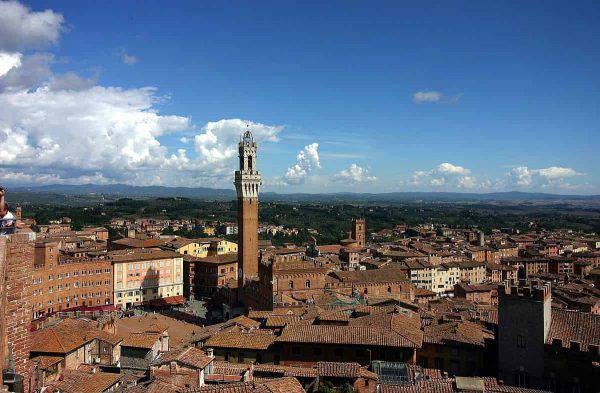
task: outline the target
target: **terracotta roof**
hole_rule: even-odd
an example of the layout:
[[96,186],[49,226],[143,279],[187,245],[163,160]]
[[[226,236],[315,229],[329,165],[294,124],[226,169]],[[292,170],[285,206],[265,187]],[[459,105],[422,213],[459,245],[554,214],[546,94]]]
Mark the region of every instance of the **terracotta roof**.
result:
[[93,373],[89,373],[76,370],[64,370],[58,380],[48,384],[62,393],[102,393],[118,383],[120,379],[120,374],[108,373],[97,371]]
[[331,273],[332,276],[343,282],[362,283],[388,282],[403,281],[408,281],[408,278],[403,269],[384,267],[386,268],[360,271],[336,271]]
[[206,385],[200,388],[192,390],[195,392],[208,392],[231,393],[305,393],[304,389],[297,379],[292,377],[285,377],[274,379],[257,381],[253,382],[238,383],[219,385]]
[[334,310],[319,310],[318,317],[320,321],[343,322],[348,322],[350,318],[349,317],[350,313],[342,310],[338,310],[332,309]]
[[179,254],[174,252],[150,249],[131,249],[129,250],[124,250],[112,251],[108,253],[110,260],[114,263],[116,263],[146,261],[162,259],[179,258],[183,257]]
[[301,321],[300,316],[294,315],[269,315],[266,319],[265,326],[269,328],[274,328],[283,327],[289,324],[294,323],[300,323]]
[[35,364],[36,362],[39,366],[39,368],[43,370],[60,362],[65,359],[63,357],[53,356],[38,356],[31,359],[31,362]]
[[127,336],[126,336],[122,343],[122,346],[127,347],[142,348],[147,349],[151,349],[155,344],[163,335],[159,333],[133,333]]
[[47,353],[66,354],[78,348],[95,339],[99,339],[110,343],[114,345],[121,341],[120,336],[105,332],[97,328],[95,323],[79,319],[65,319],[58,322],[57,324],[37,331],[32,334],[32,339],[31,352],[36,353]]
[[334,377],[357,378],[359,375],[359,371],[361,368],[360,364],[356,363],[327,362],[318,362],[316,366],[317,371],[319,376],[326,377]]
[[227,321],[222,324],[225,326],[238,325],[248,329],[254,328],[258,328],[260,327],[260,323],[254,320],[243,315],[234,318]]
[[[381,384],[380,393],[442,393],[469,392],[484,391],[490,393],[548,393],[544,391],[505,385],[498,385],[495,379],[491,378],[460,378],[455,379],[451,378],[432,380],[419,380],[411,384],[403,385],[389,385]],[[483,387],[483,390],[468,390],[468,386],[461,386],[470,382],[479,387]]]
[[381,385],[380,393],[454,393],[453,382],[452,380],[435,380],[431,381],[423,380],[410,385]]
[[251,332],[225,332],[217,333],[206,341],[204,345],[206,347],[229,348],[234,348],[260,350],[266,350],[272,345],[276,338],[271,331],[260,331],[256,330]]
[[466,321],[460,321],[458,322],[447,322],[439,324],[433,324],[424,328],[424,341],[430,343],[438,344],[451,343],[449,342],[479,346],[484,347],[486,339],[494,339],[494,333],[475,323]]
[[547,344],[552,344],[554,339],[558,339],[562,340],[562,346],[568,348],[572,340],[580,343],[581,351],[587,351],[589,345],[593,345],[600,346],[600,315],[575,311],[562,310],[558,309],[553,309],[550,329],[547,340]]
[[231,253],[227,253],[215,255],[199,258],[197,262],[201,262],[213,264],[224,264],[233,263],[238,261],[238,252],[233,252]]
[[166,240],[160,239],[148,239],[126,238],[116,240],[111,242],[113,243],[125,246],[132,248],[144,248],[157,247],[164,244]]
[[278,379],[272,379],[274,380],[264,382],[263,384],[266,388],[268,392],[275,393],[304,393],[305,391],[304,389],[297,379],[292,377],[285,377]]
[[288,376],[306,378],[313,378],[318,376],[316,368],[312,367],[292,366],[286,365],[264,364],[254,365],[254,376],[263,374],[261,373],[275,374],[279,374],[282,376]]
[[353,326],[372,326],[382,330],[395,333],[403,337],[407,340],[415,344],[416,347],[421,347],[423,339],[423,333],[421,327],[420,315],[411,311],[401,310],[397,312],[395,308],[391,310],[385,308],[378,312],[376,311],[369,315],[352,319],[348,322]]
[[169,345],[171,349],[183,348],[201,339],[202,334],[208,328],[196,325],[172,318],[158,313],[154,314],[149,313],[142,316],[138,316],[118,319],[115,323],[118,334],[124,336],[137,332],[163,332],[168,329],[169,337]]
[[387,328],[367,326],[342,326],[320,325],[292,325],[283,329],[281,336],[276,339],[280,342],[327,344],[382,346],[409,348],[420,347],[420,342],[418,344]]
[[194,347],[190,347],[186,349],[174,351],[165,352],[160,355],[153,364],[159,365],[162,364],[168,364],[173,361],[198,369],[203,369],[214,360],[213,358],[206,355],[200,348]]

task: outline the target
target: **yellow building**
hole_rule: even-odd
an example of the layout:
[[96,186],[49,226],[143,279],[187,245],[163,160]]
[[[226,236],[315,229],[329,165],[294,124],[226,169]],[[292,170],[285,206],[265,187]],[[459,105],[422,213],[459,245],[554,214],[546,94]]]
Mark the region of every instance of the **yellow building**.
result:
[[134,249],[109,252],[109,257],[113,266],[114,292],[113,296],[115,307],[126,308],[144,303],[149,304],[160,304],[160,302],[171,304],[183,303],[183,258],[175,253],[168,251],[144,249]]
[[237,243],[232,242],[219,238],[207,238],[189,239],[179,237],[165,244],[162,248],[167,250],[176,252],[183,255],[189,255],[202,258],[212,255],[217,255],[231,253],[237,253]]
[[206,226],[203,228],[203,232],[208,236],[214,236],[216,233],[216,228],[211,226]]

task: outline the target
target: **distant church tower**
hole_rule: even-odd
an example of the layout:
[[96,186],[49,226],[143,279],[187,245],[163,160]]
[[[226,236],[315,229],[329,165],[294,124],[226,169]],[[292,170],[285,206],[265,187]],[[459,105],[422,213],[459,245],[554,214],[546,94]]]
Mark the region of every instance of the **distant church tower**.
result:
[[366,236],[365,235],[366,230],[365,225],[365,218],[357,218],[352,221],[352,227],[351,236],[356,242],[358,246],[363,247],[366,245],[365,240]]
[[261,176],[256,167],[257,161],[257,144],[254,140],[251,131],[247,130],[239,144],[239,170],[235,172],[235,185],[237,194],[238,208],[238,280],[243,284],[248,280],[258,278],[258,196],[261,183]]

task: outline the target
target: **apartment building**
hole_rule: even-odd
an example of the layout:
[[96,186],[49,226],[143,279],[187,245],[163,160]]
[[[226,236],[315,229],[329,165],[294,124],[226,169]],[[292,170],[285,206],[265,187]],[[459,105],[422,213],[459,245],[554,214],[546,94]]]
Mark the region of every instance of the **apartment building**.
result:
[[36,319],[49,316],[57,312],[78,311],[91,311],[111,309],[113,302],[113,278],[111,262],[104,256],[94,257],[73,257],[59,253],[59,243],[54,241],[43,241],[36,243],[35,248],[32,285],[32,317]]
[[426,289],[439,294],[453,291],[454,285],[460,281],[460,268],[455,264],[444,264],[437,266],[435,266],[427,262],[419,261],[408,261],[403,264],[408,268],[411,282],[413,284],[419,288]]
[[183,257],[173,252],[160,250],[140,249],[113,251],[108,254],[113,267],[114,277],[114,306],[120,308],[128,308],[136,305],[149,304],[159,304],[163,301],[171,304],[183,302]]
[[238,247],[236,243],[220,238],[203,238],[193,239],[183,238],[179,237],[161,246],[164,250],[173,251],[183,255],[189,255],[200,258],[204,258],[210,255],[217,255],[231,253],[237,253]]

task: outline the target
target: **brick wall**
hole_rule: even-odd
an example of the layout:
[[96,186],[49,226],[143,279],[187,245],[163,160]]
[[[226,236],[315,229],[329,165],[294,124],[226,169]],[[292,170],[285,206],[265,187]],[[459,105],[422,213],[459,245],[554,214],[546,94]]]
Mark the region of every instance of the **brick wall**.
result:
[[[5,308],[4,293],[5,295],[4,281],[5,271],[6,251],[6,247],[7,237],[0,236],[0,321],[4,321]],[[0,371],[3,370],[4,368],[4,360],[5,352],[4,354],[5,342],[5,328],[4,323],[0,323]],[[0,372],[0,392],[4,391],[2,377],[2,373]]]
[[4,286],[3,307],[4,315],[2,319],[4,328],[4,339],[3,343],[4,363],[6,365],[8,354],[12,353],[16,373],[23,375],[24,379],[24,391],[28,391],[31,366],[29,361],[32,296],[31,286],[33,274],[34,244],[28,234],[14,234],[0,240],[0,261],[4,261]]

